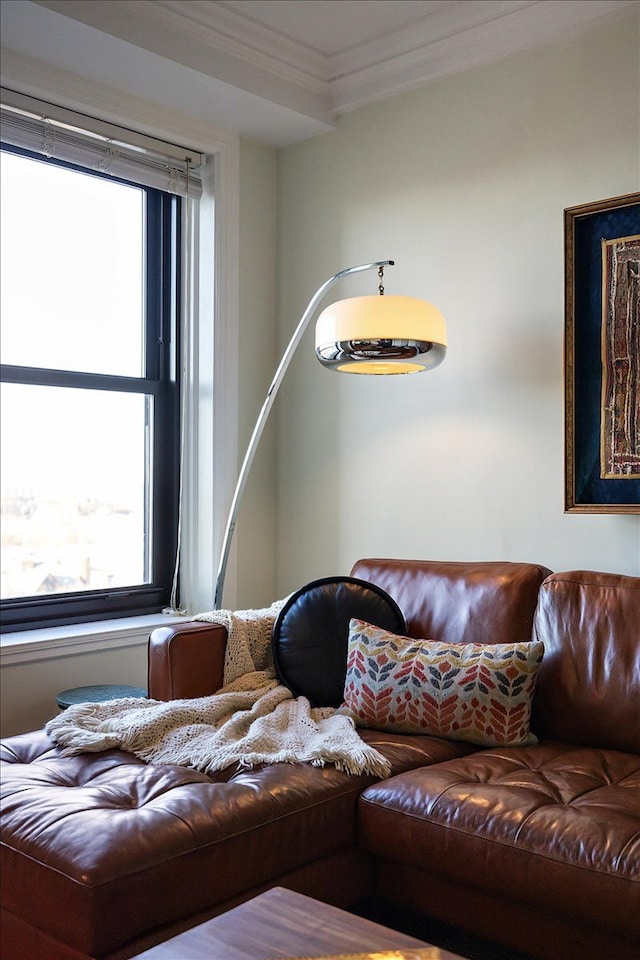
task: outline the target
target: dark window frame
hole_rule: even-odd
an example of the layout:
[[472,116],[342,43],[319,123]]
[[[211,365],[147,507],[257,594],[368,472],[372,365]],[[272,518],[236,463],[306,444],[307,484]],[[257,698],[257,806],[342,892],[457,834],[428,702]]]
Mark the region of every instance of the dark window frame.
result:
[[143,190],[146,198],[145,221],[146,232],[145,297],[145,367],[143,377],[132,377],[0,364],[0,379],[5,382],[148,394],[153,397],[153,439],[151,481],[152,510],[150,515],[151,559],[148,583],[104,590],[93,590],[6,599],[0,600],[0,632],[15,631],[157,613],[170,603],[177,547],[180,467],[180,347],[179,328],[180,278],[180,197],[130,181],[2,143],[2,150]]

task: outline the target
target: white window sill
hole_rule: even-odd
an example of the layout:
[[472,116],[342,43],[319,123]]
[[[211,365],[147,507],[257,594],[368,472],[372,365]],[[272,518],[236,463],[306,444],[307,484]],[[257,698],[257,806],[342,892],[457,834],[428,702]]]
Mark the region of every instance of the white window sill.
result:
[[0,667],[46,659],[53,659],[101,650],[139,645],[147,642],[151,630],[190,618],[174,614],[168,615],[160,613],[146,616],[130,617],[49,627],[19,632],[9,632],[0,636]]

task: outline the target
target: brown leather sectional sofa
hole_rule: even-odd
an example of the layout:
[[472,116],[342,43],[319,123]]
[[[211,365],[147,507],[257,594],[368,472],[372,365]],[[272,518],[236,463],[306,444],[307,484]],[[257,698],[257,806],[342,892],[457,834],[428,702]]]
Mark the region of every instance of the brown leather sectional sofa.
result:
[[[150,766],[119,750],[62,758],[42,731],[12,738],[3,744],[2,960],[123,960],[274,885],[281,885],[347,908],[372,893],[534,956],[554,960],[622,960],[640,955],[640,579],[602,573],[578,572],[555,574],[532,564],[364,560],[355,565],[352,575],[379,585],[395,599],[406,617],[409,636],[456,642],[493,643],[541,639],[546,647],[534,698],[533,725],[539,744],[491,749],[432,737],[363,730],[361,734],[390,760],[393,776],[383,781],[346,775],[333,768],[283,764],[246,770],[234,766],[211,776],[175,766]],[[226,633],[221,627],[194,621],[154,631],[149,646],[149,694],[157,700],[208,695],[220,685]]]

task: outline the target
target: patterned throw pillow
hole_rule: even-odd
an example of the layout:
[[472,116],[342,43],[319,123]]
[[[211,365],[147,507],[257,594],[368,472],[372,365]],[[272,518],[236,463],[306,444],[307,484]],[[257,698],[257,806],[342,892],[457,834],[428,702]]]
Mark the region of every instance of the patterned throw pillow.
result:
[[536,744],[537,739],[530,731],[531,700],[544,649],[542,642],[485,645],[477,644],[454,644],[400,637],[360,620],[351,619],[350,624],[347,669],[342,712],[349,714],[358,726],[404,733],[421,733],[488,746]]

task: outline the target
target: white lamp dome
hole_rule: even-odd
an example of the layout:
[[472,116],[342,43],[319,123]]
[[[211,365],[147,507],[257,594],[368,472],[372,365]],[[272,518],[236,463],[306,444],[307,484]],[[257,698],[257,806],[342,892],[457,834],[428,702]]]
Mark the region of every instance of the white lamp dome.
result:
[[435,368],[446,356],[446,323],[440,311],[430,303],[416,298],[402,296],[376,295],[351,298],[335,302],[322,312],[316,323],[316,354],[322,365],[340,372],[371,374],[395,374],[419,372]]

